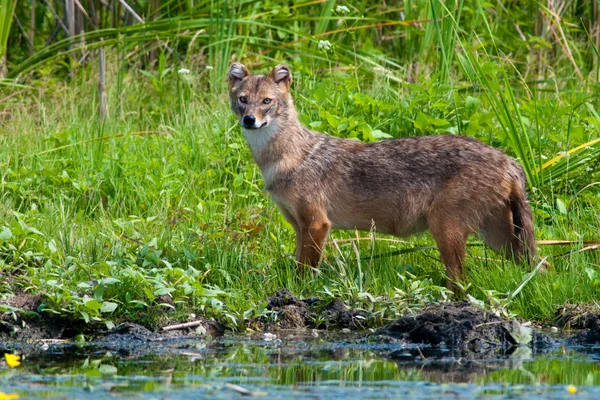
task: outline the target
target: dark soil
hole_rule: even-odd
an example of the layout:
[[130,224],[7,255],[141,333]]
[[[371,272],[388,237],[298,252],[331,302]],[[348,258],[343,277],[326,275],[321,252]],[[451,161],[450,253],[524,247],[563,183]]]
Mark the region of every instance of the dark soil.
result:
[[50,317],[42,319],[37,312],[38,308],[41,304],[41,297],[25,293],[21,293],[0,303],[22,310],[20,312],[0,314],[0,340],[33,340],[53,338],[61,339],[73,337],[77,332],[69,321]]
[[2,303],[12,307],[18,308],[27,311],[36,311],[41,304],[41,296],[37,296],[25,293],[20,294],[6,300],[2,301]]
[[557,315],[556,320],[557,324],[565,329],[583,330],[571,338],[567,341],[574,344],[596,344],[600,343],[600,305],[596,303],[591,304],[585,304],[575,305],[567,304],[561,307],[557,311]]
[[[14,341],[29,342],[37,340],[62,339],[71,339],[83,332],[87,338],[95,338],[99,340],[106,338],[114,339],[121,335],[124,340],[150,341],[155,339],[160,340],[191,336],[198,337],[207,335],[214,336],[221,336],[225,330],[223,325],[215,321],[200,317],[196,318],[206,335],[199,335],[196,330],[198,326],[181,328],[176,330],[164,331],[159,327],[147,328],[140,325],[128,323],[122,324],[108,331],[103,324],[87,325],[82,322],[59,318],[46,314],[42,314],[38,309],[41,303],[41,297],[22,293],[0,303],[19,309],[20,312],[0,314],[0,341]],[[178,323],[169,319],[166,313],[161,326]]]
[[565,329],[591,329],[595,327],[598,320],[600,320],[600,305],[595,303],[590,304],[579,304],[575,305],[571,304],[566,304],[558,308],[556,316],[556,324]]
[[[154,332],[140,325],[129,323],[123,323],[108,331],[102,332],[93,338],[85,347],[87,351],[110,351],[121,356],[130,357],[135,357],[145,354],[154,354],[159,353],[162,349],[166,351],[174,345],[179,348],[188,340],[197,340],[205,338],[207,335],[196,334],[195,329],[187,328],[182,330]],[[204,328],[208,335],[213,336],[220,336],[223,332],[223,327],[213,321],[205,320]]]
[[332,328],[362,328],[361,322],[361,313],[358,311],[350,311],[346,305],[340,300],[333,300],[328,303],[319,298],[298,299],[287,289],[284,288],[279,290],[271,297],[267,299],[267,309],[273,313],[270,316],[261,318],[254,322],[263,330],[293,329],[314,328],[319,329]]
[[[553,345],[552,340],[547,337],[536,332],[533,328],[525,326],[515,320],[504,319],[471,304],[467,301],[446,303],[428,306],[417,315],[405,315],[377,330],[370,340],[387,341],[396,341],[403,345],[427,345],[423,348],[439,351],[457,353],[463,356],[478,354],[498,353],[507,354],[520,346],[525,346],[533,348],[545,348]],[[396,350],[389,355],[395,358],[410,357],[414,355],[415,351],[420,354],[422,350],[413,346],[412,350]]]

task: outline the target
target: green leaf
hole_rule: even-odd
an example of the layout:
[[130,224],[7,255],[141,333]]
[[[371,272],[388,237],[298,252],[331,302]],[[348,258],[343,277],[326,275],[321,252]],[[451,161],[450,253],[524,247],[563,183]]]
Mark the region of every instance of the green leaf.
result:
[[107,277],[108,278],[104,278],[98,283],[106,285],[110,285],[118,283],[121,281],[115,278]]
[[80,313],[87,325],[88,322],[89,324],[90,318],[90,317],[88,313],[83,311],[80,311]]
[[567,209],[564,203],[558,198],[556,200],[556,204],[559,212],[560,214],[565,215],[567,214]]
[[326,100],[328,98],[329,94],[327,88],[326,82],[322,81],[313,92],[312,97],[318,102],[322,102]]
[[11,230],[7,227],[3,227],[2,231],[0,231],[0,241],[7,241],[11,239],[12,238],[12,234]]
[[414,122],[414,127],[420,131],[422,132],[426,130],[430,125],[430,117],[425,114],[421,112],[419,112]]
[[154,295],[158,296],[167,294],[172,292],[176,290],[175,288],[171,288],[163,287],[164,288],[160,288],[154,291]]
[[478,98],[470,96],[467,96],[465,102],[465,106],[470,109],[473,109],[478,106],[481,102]]
[[372,130],[370,133],[374,139],[381,139],[392,138],[392,136],[379,130]]
[[206,327],[202,326],[204,325],[200,325],[196,328],[195,332],[199,335],[206,335],[207,333]]
[[44,236],[42,232],[41,232],[37,229],[33,227],[28,227],[28,231],[29,231],[35,234],[42,236]]
[[50,240],[48,243],[48,247],[51,253],[56,253],[58,251],[55,243],[54,240]]
[[105,364],[101,364],[98,368],[98,370],[101,374],[106,375],[116,375],[118,371],[117,367],[111,365]]
[[85,303],[86,308],[91,309],[89,310],[97,311],[102,307],[102,303],[97,300],[93,299],[91,299],[86,302]]
[[237,188],[238,187],[242,185],[244,181],[244,174],[242,173],[240,173],[236,175],[233,181],[233,186]]
[[114,311],[118,306],[118,304],[113,302],[104,301],[101,306],[100,311],[102,313],[109,313]]
[[104,291],[105,287],[103,285],[99,285],[94,291],[94,298],[99,301],[102,301]]
[[428,122],[432,123],[430,124],[436,127],[445,127],[450,125],[450,122],[447,121],[442,119],[430,119],[430,121]]

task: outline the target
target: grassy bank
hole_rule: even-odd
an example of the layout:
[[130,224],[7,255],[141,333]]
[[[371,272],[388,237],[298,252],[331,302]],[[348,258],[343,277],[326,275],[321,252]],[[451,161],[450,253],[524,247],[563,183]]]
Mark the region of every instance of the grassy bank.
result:
[[[398,242],[370,239],[368,232],[360,235],[368,240],[347,241],[355,232],[335,232],[316,280],[297,278],[293,259],[294,233],[261,189],[263,183],[234,119],[230,114],[225,95],[203,95],[203,82],[211,72],[178,74],[175,67],[160,80],[160,92],[150,78],[136,70],[126,73],[121,87],[114,85],[109,93],[109,116],[103,125],[97,116],[94,73],[83,73],[68,84],[53,83],[36,97],[23,97],[9,109],[1,139],[2,178],[0,215],[3,299],[24,292],[43,295],[42,315],[60,314],[75,319],[106,321],[134,320],[155,323],[165,309],[175,309],[171,317],[185,319],[190,312],[218,318],[241,330],[246,319],[266,313],[262,301],[278,288],[285,287],[302,296],[340,297],[353,306],[365,309],[375,324],[401,311],[445,298],[443,266],[429,234]],[[551,266],[534,276],[516,296],[510,298],[530,271],[503,260],[472,239],[467,264],[470,295],[492,305],[507,305],[509,311],[540,321],[552,317],[555,307],[565,302],[591,302],[600,295],[597,251],[582,251],[585,241],[598,239],[598,187],[591,187],[574,196],[584,186],[599,179],[595,160],[585,166],[530,190],[538,240],[574,240],[569,246],[541,246],[541,255],[548,256]],[[318,75],[296,63],[295,96],[304,123],[339,136],[356,136],[368,141],[384,133],[397,137],[427,134],[466,133],[514,153],[484,91],[451,89],[428,78],[416,84],[399,84],[381,78],[365,83],[351,72],[327,72]],[[545,160],[595,138],[595,105],[572,107],[587,96],[586,91],[567,90],[533,97],[519,96],[521,118],[537,128],[530,139]],[[569,123],[572,135],[568,143],[563,137]]]
[[[262,190],[262,180],[227,104],[224,74],[230,59],[241,59],[264,73],[277,62],[287,61],[294,75],[293,91],[303,124],[328,134],[365,140],[432,134],[470,135],[505,151],[524,165],[530,181],[529,192],[541,254],[550,263],[537,273],[503,260],[472,238],[467,261],[468,297],[535,321],[550,321],[558,304],[592,302],[600,296],[600,257],[590,241],[599,241],[600,174],[598,169],[600,151],[599,62],[594,32],[588,35],[586,26],[570,23],[593,8],[563,10],[564,20],[554,20],[554,11],[530,1],[524,9],[492,9],[474,2],[406,2],[404,10],[372,8],[358,3],[347,12],[327,2],[309,9],[307,4],[262,15],[248,1],[231,8],[214,6],[207,21],[193,17],[204,8],[180,16],[186,23],[166,32],[171,20],[148,21],[144,33],[164,44],[155,60],[147,61],[137,26],[92,33],[74,54],[98,47],[97,36],[106,38],[108,66],[107,77],[108,116],[103,123],[98,115],[97,64],[63,56],[69,39],[44,49],[27,59],[14,50],[8,76],[19,79],[1,82],[0,113],[0,304],[24,293],[41,296],[40,317],[57,316],[100,326],[126,320],[149,324],[188,319],[191,313],[218,319],[237,330],[244,330],[249,320],[269,314],[263,300],[283,286],[300,296],[339,297],[352,307],[363,309],[374,326],[404,311],[450,297],[443,287],[444,269],[430,234],[399,241],[376,233],[334,232],[317,277],[303,280],[295,275],[293,231]],[[410,23],[392,24],[390,15],[401,12]],[[2,304],[0,310],[8,315],[20,311]],[[194,31],[205,26],[208,32],[198,33],[195,47]]]

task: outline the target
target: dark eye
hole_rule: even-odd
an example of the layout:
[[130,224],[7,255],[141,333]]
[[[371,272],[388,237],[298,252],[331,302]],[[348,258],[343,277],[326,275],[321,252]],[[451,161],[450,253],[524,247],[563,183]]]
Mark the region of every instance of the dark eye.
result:
[[271,99],[269,98],[265,98],[263,101],[264,104],[269,104],[271,101]]
[[248,101],[246,96],[240,96],[239,99],[240,102],[245,104]]

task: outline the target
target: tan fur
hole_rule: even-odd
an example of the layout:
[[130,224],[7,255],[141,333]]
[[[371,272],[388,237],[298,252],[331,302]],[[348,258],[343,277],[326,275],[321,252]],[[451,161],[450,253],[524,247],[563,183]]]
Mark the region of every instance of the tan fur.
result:
[[297,262],[316,267],[320,261],[324,242],[331,228],[369,230],[374,222],[378,232],[406,236],[429,229],[436,241],[450,281],[458,281],[463,277],[462,265],[465,254],[465,243],[470,234],[479,232],[492,248],[520,261],[532,261],[535,256],[535,244],[531,211],[526,200],[526,180],[522,167],[500,151],[471,138],[451,135],[386,140],[369,144],[351,140],[330,137],[307,129],[299,123],[289,90],[292,80],[288,66],[278,64],[268,76],[251,75],[243,65],[235,63],[229,71],[231,109],[240,120],[254,159],[260,168],[266,189],[297,233]]

